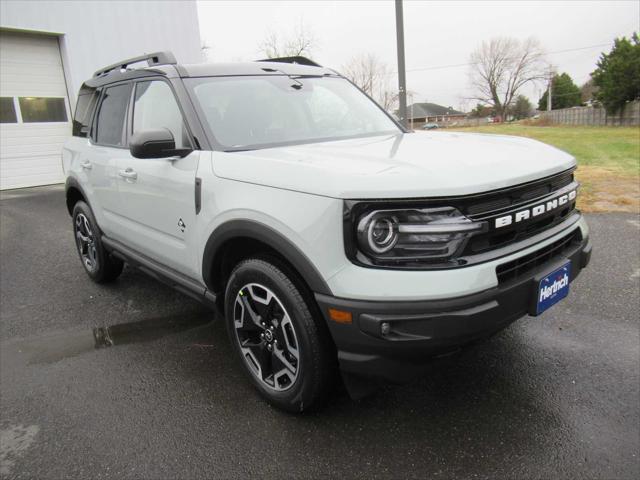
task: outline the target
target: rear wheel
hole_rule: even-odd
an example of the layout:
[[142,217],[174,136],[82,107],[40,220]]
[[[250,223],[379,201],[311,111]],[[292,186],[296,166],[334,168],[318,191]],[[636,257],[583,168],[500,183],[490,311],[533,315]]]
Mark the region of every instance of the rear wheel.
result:
[[84,268],[91,279],[98,283],[105,283],[115,280],[121,273],[124,265],[122,261],[113,257],[104,249],[101,240],[98,227],[90,207],[84,201],[78,201],[74,207],[72,217],[77,250]]
[[241,360],[244,369],[254,385],[263,396],[276,407],[293,412],[300,412],[320,406],[328,394],[335,367],[335,354],[326,328],[310,298],[305,298],[303,285],[290,273],[286,267],[275,259],[252,258],[241,262],[233,271],[228,281],[225,298],[225,313],[227,325],[233,346]]

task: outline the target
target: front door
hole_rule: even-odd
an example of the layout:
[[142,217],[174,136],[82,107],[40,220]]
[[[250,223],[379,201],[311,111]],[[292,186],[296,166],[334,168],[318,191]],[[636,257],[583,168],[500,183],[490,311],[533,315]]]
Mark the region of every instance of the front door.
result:
[[[118,217],[117,239],[157,261],[193,278],[197,278],[198,266],[194,254],[188,247],[195,233],[195,181],[200,152],[195,151],[183,158],[139,159],[127,154],[118,158],[117,173],[119,180],[120,211]],[[149,129],[167,128],[172,132],[177,148],[192,148],[190,137],[181,112],[170,85],[162,79],[135,82],[129,122],[130,134]]]

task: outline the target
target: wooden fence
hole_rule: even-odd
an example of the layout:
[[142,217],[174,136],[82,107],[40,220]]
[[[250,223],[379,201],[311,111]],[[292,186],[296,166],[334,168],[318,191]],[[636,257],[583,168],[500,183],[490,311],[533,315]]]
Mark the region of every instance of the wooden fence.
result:
[[577,107],[540,112],[540,118],[549,122],[559,124],[602,126],[633,126],[640,125],[640,101],[628,102],[621,111],[613,115],[608,115],[603,107]]

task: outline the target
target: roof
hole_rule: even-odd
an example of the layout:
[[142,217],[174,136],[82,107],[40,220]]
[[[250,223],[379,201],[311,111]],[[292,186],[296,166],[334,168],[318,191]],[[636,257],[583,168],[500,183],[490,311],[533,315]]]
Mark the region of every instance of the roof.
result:
[[[334,71],[320,66],[313,66],[310,60],[299,57],[265,60],[253,62],[229,63],[180,64],[160,61],[149,62],[149,66],[140,68],[129,68],[129,63],[136,63],[151,56],[147,55],[114,64],[97,71],[94,77],[86,81],[85,86],[96,87],[106,84],[128,79],[161,74],[169,78],[182,77],[234,76],[251,75],[331,76],[339,75]],[[156,56],[161,55],[161,60],[166,60],[162,55],[170,55],[170,52],[156,52]],[[293,63],[304,60],[308,64]]]
[[336,73],[328,68],[288,63],[283,63],[272,61],[260,61],[256,62],[234,63],[207,64],[205,63],[201,64],[181,65],[183,71],[180,76],[194,77],[205,76],[251,75],[263,75],[267,74],[286,75],[336,75]]
[[456,110],[450,107],[446,107],[432,103],[415,103],[407,107],[408,118],[424,118],[434,116],[461,115],[466,115],[465,113]]

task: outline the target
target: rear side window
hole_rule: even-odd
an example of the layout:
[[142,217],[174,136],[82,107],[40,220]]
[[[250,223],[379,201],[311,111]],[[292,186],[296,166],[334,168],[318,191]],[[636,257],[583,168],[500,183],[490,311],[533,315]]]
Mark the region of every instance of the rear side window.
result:
[[146,81],[136,83],[135,101],[133,111],[133,134],[143,130],[165,128],[172,132],[175,142],[176,148],[190,147],[190,142],[180,109],[169,85],[163,81]]
[[115,86],[106,88],[100,106],[96,120],[95,133],[95,141],[99,144],[113,146],[124,146],[123,136],[127,107],[130,98],[131,84],[121,84]]
[[90,121],[93,115],[98,97],[98,94],[95,89],[88,89],[83,88],[80,92],[78,98],[73,123],[73,135],[80,137],[87,137]]

